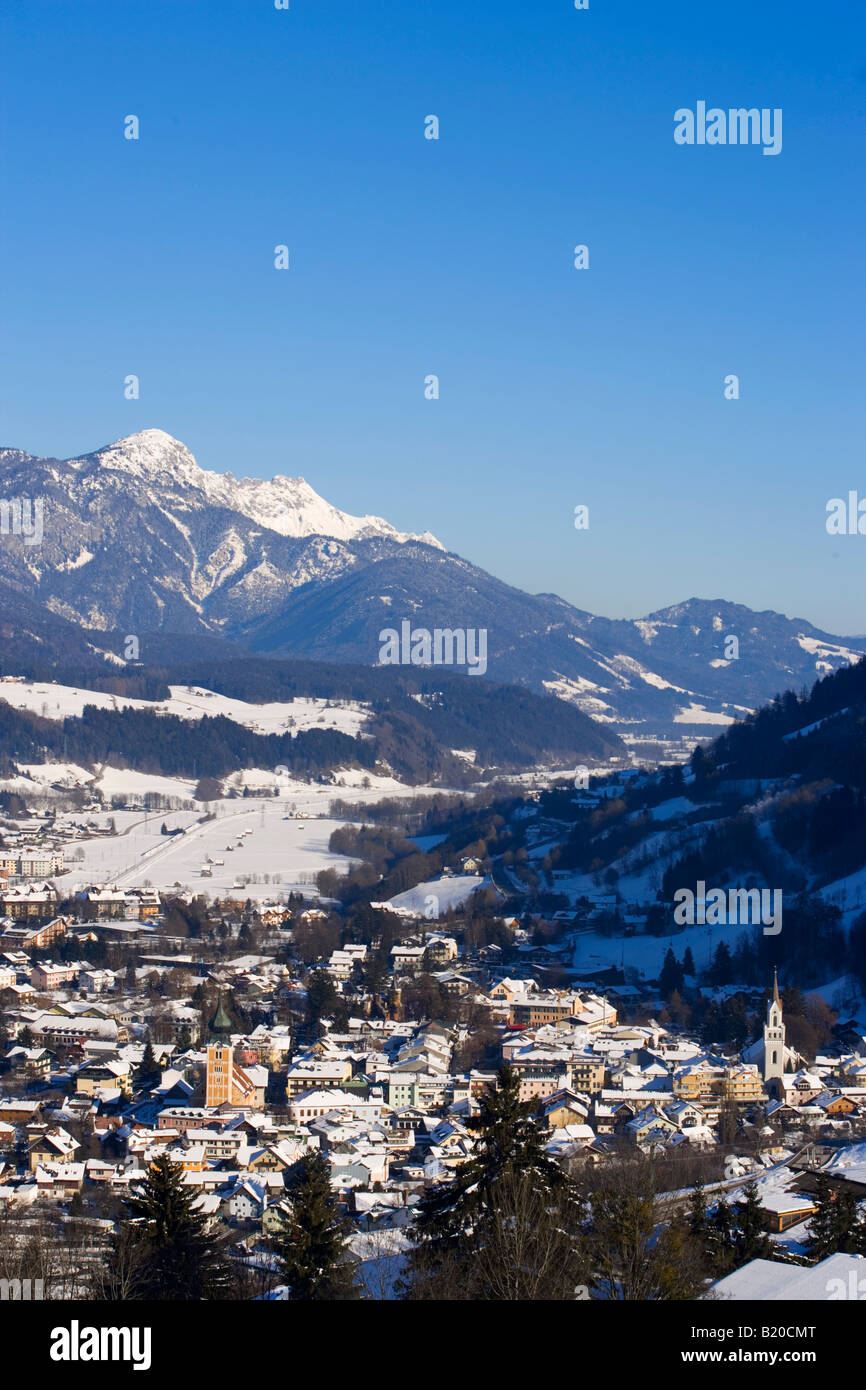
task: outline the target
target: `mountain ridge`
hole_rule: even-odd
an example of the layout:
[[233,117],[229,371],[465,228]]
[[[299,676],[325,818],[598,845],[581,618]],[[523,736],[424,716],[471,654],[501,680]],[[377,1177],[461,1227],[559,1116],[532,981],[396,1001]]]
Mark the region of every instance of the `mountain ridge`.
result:
[[[70,460],[44,459],[20,450],[0,449],[0,475],[6,495],[44,500],[44,532],[37,547],[32,536],[4,534],[0,546],[0,627],[6,671],[11,660],[50,664],[53,659],[125,662],[125,639],[135,635],[144,663],[156,645],[162,658],[181,659],[190,641],[274,657],[378,664],[382,633],[408,619],[414,627],[486,630],[489,679],[556,695],[635,744],[655,740],[660,756],[681,756],[686,747],[785,689],[800,687],[859,658],[861,649],[802,620],[721,600],[690,599],[630,620],[596,616],[555,595],[526,593],[443,548],[433,535],[401,533],[382,518],[341,513],[300,478],[242,479],[203,470],[187,448],[162,430],[146,430]],[[736,637],[736,657],[725,654]]]

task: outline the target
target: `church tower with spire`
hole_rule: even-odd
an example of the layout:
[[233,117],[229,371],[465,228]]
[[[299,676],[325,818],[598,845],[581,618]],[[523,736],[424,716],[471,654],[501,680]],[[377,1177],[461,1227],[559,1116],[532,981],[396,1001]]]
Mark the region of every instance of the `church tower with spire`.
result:
[[232,1024],[223,1004],[220,992],[216,1011],[210,1022],[206,1056],[205,1106],[209,1108],[232,1104],[241,1106],[250,1105],[255,1089],[252,1081],[235,1061],[232,1043]]
[[778,985],[777,973],[774,969],[774,985],[772,999],[768,1002],[767,1016],[763,1031],[763,1078],[769,1089],[779,1090],[778,1083],[785,1070],[785,1029]]

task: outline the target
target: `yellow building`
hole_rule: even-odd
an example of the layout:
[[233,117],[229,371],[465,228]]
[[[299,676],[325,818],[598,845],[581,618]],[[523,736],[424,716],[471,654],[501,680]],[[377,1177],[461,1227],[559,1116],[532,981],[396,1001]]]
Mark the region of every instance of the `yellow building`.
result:
[[725,1085],[725,1094],[727,1098],[739,1103],[761,1102],[767,1099],[762,1079],[757,1067],[748,1063],[729,1067],[726,1072]]
[[255,1104],[256,1088],[254,1082],[234,1060],[234,1051],[231,1041],[231,1020],[225,1010],[220,996],[216,1012],[210,1023],[210,1039],[206,1048],[206,1090],[205,1107],[211,1108],[226,1104],[241,1106],[251,1106]]
[[217,1107],[224,1104],[250,1106],[254,1104],[256,1088],[254,1083],[241,1067],[235,1063],[232,1046],[225,1043],[209,1043],[206,1049],[207,1064],[205,1108]]

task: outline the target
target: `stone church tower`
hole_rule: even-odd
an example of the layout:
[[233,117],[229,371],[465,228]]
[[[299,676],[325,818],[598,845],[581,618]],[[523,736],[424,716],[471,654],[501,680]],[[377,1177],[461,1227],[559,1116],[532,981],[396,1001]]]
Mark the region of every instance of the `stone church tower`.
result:
[[773,996],[768,1005],[767,1016],[763,1031],[763,1078],[766,1083],[776,1083],[772,1088],[778,1090],[778,1082],[785,1070],[785,1030],[776,972],[774,970],[774,985]]

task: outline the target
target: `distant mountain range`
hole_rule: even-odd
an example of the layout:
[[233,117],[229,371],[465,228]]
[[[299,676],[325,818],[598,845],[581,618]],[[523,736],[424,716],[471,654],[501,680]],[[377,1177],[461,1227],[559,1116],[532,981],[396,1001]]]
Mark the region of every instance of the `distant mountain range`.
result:
[[[708,736],[781,690],[811,685],[817,677],[859,659],[865,644],[819,631],[806,622],[717,600],[692,599],[634,621],[599,618],[551,594],[527,595],[444,549],[432,534],[407,535],[376,516],[352,517],[320,498],[303,478],[241,479],[202,470],[185,446],[161,430],[146,430],[86,455],[66,460],[39,458],[17,449],[0,449],[0,502],[42,499],[41,539],[14,533],[7,504],[0,544],[0,657],[4,671],[46,669],[74,662],[122,665],[127,635],[138,637],[142,663],[250,654],[376,665],[380,631],[410,619],[413,628],[487,629],[489,679],[556,695],[632,742]],[[731,659],[729,637],[738,639],[738,657]]]

